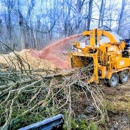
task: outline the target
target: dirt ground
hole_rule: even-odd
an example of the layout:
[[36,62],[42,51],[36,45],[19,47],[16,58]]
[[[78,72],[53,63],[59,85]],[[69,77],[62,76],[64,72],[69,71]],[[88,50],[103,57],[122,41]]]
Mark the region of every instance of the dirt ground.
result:
[[109,128],[111,130],[130,130],[130,81],[125,85],[123,85],[119,84],[116,88],[108,87],[104,84],[100,85],[102,90],[104,93],[106,100],[107,104],[106,105],[108,112],[109,119],[108,123],[103,126],[102,129],[105,129],[105,127]]

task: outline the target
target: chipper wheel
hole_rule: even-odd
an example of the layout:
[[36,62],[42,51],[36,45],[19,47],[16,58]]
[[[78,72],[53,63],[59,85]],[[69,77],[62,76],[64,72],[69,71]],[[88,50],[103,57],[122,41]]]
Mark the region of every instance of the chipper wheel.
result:
[[119,81],[119,75],[116,73],[114,73],[114,75],[113,73],[111,77],[108,81],[108,85],[112,87],[116,87],[118,85]]
[[129,71],[127,70],[123,70],[125,71],[121,71],[119,74],[119,79],[120,83],[124,84],[128,82],[129,78]]

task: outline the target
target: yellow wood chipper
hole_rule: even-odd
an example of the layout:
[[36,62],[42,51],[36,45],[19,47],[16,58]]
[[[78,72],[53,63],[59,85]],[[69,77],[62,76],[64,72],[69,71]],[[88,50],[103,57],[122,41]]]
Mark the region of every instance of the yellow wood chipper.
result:
[[123,84],[124,84],[129,80],[130,62],[130,54],[129,41],[128,39],[128,43],[124,40],[120,39],[118,35],[112,32],[99,29],[93,29],[95,30],[85,31],[82,33],[82,37],[86,38],[86,41],[84,42],[79,42],[77,41],[73,42],[73,50],[69,55],[71,58],[71,67],[73,68],[78,67],[82,67],[87,66],[89,60],[91,60],[93,62],[94,66],[93,70],[93,74],[88,83],[94,82],[99,83],[100,78],[101,79],[105,79],[109,85],[109,86],[116,87],[119,82]]

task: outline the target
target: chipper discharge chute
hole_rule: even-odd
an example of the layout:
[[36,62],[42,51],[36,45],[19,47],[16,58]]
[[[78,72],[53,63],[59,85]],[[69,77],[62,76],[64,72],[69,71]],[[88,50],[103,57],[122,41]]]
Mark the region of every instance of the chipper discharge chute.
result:
[[93,29],[95,30],[88,31],[84,31],[82,34],[84,41],[80,42],[77,41],[73,42],[73,51],[69,53],[70,59],[71,59],[70,62],[72,68],[78,67],[82,67],[80,68],[87,66],[91,61],[93,64],[93,68],[92,75],[88,83],[94,82],[99,83],[100,78],[101,79],[105,79],[105,81],[110,85],[108,86],[116,87],[119,82],[123,84],[124,84],[129,80],[130,60],[130,55],[129,40],[127,40],[128,42],[123,41],[118,35],[113,32],[97,29]]

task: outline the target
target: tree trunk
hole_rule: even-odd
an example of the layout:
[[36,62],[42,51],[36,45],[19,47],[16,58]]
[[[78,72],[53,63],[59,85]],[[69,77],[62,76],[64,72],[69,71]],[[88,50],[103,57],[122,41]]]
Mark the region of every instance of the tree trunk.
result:
[[25,49],[26,49],[26,47],[24,37],[24,31],[23,26],[20,26],[21,38],[21,44],[22,50]]
[[126,0],[122,0],[121,13],[120,11],[119,20],[117,33],[119,34],[120,32],[122,20],[123,15],[126,4]]
[[106,0],[101,0],[100,12],[99,17],[98,28],[101,26],[103,26],[103,22],[104,12]]
[[22,50],[25,49],[26,49],[25,41],[24,32],[23,19],[23,17],[21,13],[20,12],[19,10],[19,20],[20,32],[21,36],[20,34],[21,40],[21,44]]
[[76,24],[76,29],[80,27],[79,26],[81,21],[81,10],[82,6],[81,8],[82,4],[81,6],[81,0],[77,0],[76,7],[76,22],[75,20]]
[[[70,23],[70,16],[72,3],[72,0],[71,0],[66,4],[68,4],[67,7],[67,13],[65,17],[64,28],[64,32],[65,36],[68,36],[69,34],[70,29],[69,31]],[[66,9],[65,10],[66,12]]]
[[8,22],[7,29],[9,33],[9,39],[11,45],[12,34],[11,33],[11,12],[9,10],[11,9],[8,9]]
[[92,12],[93,0],[89,0],[89,5],[88,12],[87,25],[87,30],[91,29],[90,28],[91,18],[92,16]]

